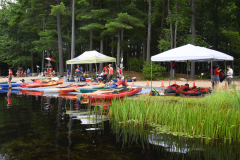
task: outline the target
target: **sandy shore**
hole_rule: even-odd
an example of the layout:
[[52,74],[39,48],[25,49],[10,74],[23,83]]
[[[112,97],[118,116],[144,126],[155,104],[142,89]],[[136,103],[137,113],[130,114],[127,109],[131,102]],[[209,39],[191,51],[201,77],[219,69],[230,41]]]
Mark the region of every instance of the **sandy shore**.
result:
[[[192,80],[189,82],[190,88],[193,84],[194,81],[197,87],[211,87],[211,81],[209,80],[198,80],[192,81]],[[32,82],[31,79],[36,79],[41,78],[43,77],[21,77],[19,78],[13,77],[12,81],[14,82],[18,82],[23,79],[26,81],[24,82]],[[152,84],[153,87],[161,87],[162,82],[163,82],[165,87],[168,86],[169,86],[169,81],[168,81],[164,80],[166,81],[153,81]],[[147,81],[136,81],[135,83],[134,81],[134,85],[141,86],[145,86],[147,85]],[[177,84],[179,85],[183,85],[187,83],[187,81],[176,81]],[[5,82],[9,79],[7,78],[0,78],[0,82]],[[220,88],[225,86],[225,82],[227,81],[225,81],[219,84]],[[238,81],[233,82],[239,87],[236,88],[239,88],[240,84],[240,82]],[[170,83],[170,84],[174,84],[175,83],[175,80],[172,80]],[[132,85],[132,82],[128,82],[128,85]],[[151,85],[151,81],[149,81],[149,85]]]

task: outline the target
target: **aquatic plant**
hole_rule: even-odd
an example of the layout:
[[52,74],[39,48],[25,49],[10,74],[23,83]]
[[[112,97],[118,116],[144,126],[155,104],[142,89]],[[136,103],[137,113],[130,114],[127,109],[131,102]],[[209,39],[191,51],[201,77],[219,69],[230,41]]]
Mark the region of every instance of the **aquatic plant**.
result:
[[168,101],[163,97],[158,97],[153,99],[150,97],[137,99],[129,98],[122,101],[114,101],[112,106],[110,109],[111,117],[110,119],[123,124],[142,125],[149,125],[153,127],[152,133],[165,133],[192,138],[196,137],[206,138],[206,143],[211,139],[224,139],[224,143],[228,139],[230,144],[233,141],[240,141],[240,102],[240,92],[236,90],[217,90],[203,98],[195,100],[184,98],[178,101]]

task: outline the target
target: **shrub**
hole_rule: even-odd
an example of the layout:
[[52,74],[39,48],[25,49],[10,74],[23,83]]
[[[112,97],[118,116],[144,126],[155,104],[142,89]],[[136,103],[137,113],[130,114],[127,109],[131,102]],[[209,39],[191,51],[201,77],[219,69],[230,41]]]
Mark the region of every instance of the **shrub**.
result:
[[133,57],[135,58],[130,58],[129,60],[130,68],[133,72],[134,71],[140,72],[142,70],[143,64],[144,62],[142,58],[138,59],[137,57]]
[[[163,71],[167,70],[162,66],[159,66],[156,62],[152,62],[152,79],[154,80],[162,78],[161,76]],[[151,61],[146,61],[145,63],[144,61],[143,72],[143,76],[144,74],[145,79],[150,80],[151,80]]]

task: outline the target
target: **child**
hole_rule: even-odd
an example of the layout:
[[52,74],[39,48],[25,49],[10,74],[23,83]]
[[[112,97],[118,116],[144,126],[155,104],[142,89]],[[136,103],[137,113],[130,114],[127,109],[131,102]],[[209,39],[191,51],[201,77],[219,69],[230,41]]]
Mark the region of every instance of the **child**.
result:
[[21,73],[21,77],[23,77],[23,70]]
[[26,76],[26,69],[24,72],[25,78]]

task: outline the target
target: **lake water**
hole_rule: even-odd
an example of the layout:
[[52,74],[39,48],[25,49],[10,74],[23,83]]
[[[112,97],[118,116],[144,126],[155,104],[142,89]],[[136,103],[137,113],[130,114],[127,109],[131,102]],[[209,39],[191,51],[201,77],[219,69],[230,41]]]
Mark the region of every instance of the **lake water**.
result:
[[107,120],[110,118],[102,111],[101,107],[88,107],[85,105],[79,105],[77,100],[71,100],[60,97],[56,98],[16,94],[13,90],[10,97],[7,93],[0,93],[0,159],[22,159],[26,160],[31,159],[57,159],[62,160],[69,159],[73,160],[77,159],[92,160],[138,160],[179,159],[214,159],[231,160],[240,159],[240,142],[229,144],[225,143],[221,140],[217,140],[209,144],[200,139],[191,139],[181,138],[165,134],[159,135],[152,133],[150,129],[145,126],[136,126],[132,125],[126,126]]

